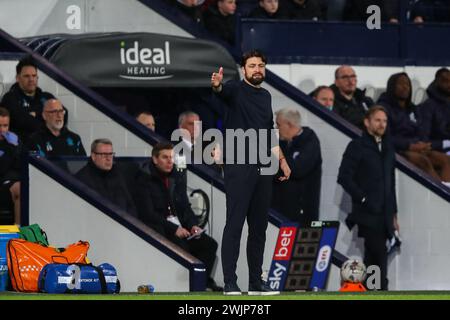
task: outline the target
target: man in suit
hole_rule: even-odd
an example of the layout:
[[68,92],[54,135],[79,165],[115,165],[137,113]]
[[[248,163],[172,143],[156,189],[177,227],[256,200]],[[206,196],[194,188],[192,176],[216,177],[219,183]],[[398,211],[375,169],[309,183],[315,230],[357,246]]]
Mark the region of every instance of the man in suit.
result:
[[364,262],[366,266],[375,265],[380,266],[381,276],[381,290],[388,290],[387,267],[387,252],[386,241],[393,238],[395,230],[399,229],[397,221],[397,208],[395,192],[395,155],[394,148],[389,138],[385,135],[387,124],[387,111],[381,106],[374,106],[366,112],[364,119],[365,130],[361,137],[350,142],[346,149],[339,169],[338,182],[352,198],[352,211],[347,218],[346,222],[350,229],[356,224],[359,228],[358,235],[364,239]]

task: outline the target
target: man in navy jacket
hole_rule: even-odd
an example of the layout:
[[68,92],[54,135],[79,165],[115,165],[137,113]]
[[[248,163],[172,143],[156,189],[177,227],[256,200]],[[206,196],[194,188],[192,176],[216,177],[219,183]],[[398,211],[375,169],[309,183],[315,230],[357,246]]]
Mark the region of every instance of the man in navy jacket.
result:
[[450,152],[450,70],[446,68],[441,68],[436,72],[435,79],[430,85],[427,90],[428,98],[424,103],[419,106],[419,113],[421,114],[423,121],[422,127],[423,133],[429,140],[438,140],[440,145],[438,147],[443,149],[446,152]]
[[319,216],[320,194],[321,187],[322,163],[320,144],[318,137],[312,129],[301,126],[301,117],[299,111],[286,108],[276,112],[276,121],[280,136],[280,146],[292,171],[289,181],[281,182],[275,179],[273,190],[272,207],[290,219],[301,224],[302,226],[311,221],[318,220]]
[[[44,122],[42,118],[42,112],[45,102],[49,99],[55,98],[52,94],[41,90],[38,86],[38,72],[37,67],[34,62],[30,57],[25,57],[16,65],[16,82],[3,97],[1,105],[9,110],[11,117],[11,130],[19,136],[22,142],[27,143],[30,135],[40,129],[44,126]],[[67,123],[67,113],[64,121]]]
[[[270,289],[261,279],[265,242],[266,230],[268,223],[268,210],[270,205],[272,190],[272,175],[268,174],[260,156],[264,154],[274,153],[282,172],[281,180],[287,180],[290,175],[290,169],[278,145],[258,143],[246,143],[251,139],[246,139],[243,152],[239,153],[239,149],[237,145],[232,146],[238,152],[233,152],[227,148],[227,143],[225,143],[225,160],[224,175],[226,195],[226,221],[222,241],[222,266],[224,274],[224,295],[241,295],[241,290],[237,284],[237,278],[236,271],[243,225],[246,219],[248,224],[247,259],[249,270],[249,295],[270,295],[280,293]],[[222,85],[223,68],[212,74],[211,79],[212,88],[215,93],[226,105],[226,116],[224,122],[224,127],[227,132],[253,132],[266,133],[266,142],[272,141],[273,117],[270,92],[260,86],[265,78],[266,57],[256,49],[244,54],[241,61],[242,70],[244,77],[243,81],[231,80]],[[258,159],[256,163],[250,160],[255,154]]]
[[358,225],[358,235],[364,238],[364,262],[366,266],[375,265],[380,266],[381,276],[381,290],[388,290],[387,269],[387,252],[386,241],[394,237],[394,231],[398,230],[397,217],[397,208],[395,192],[395,154],[393,145],[385,134],[387,125],[387,114],[384,108],[380,106],[374,106],[365,114],[364,123],[366,130],[361,137],[350,142],[346,149],[339,169],[338,182],[352,198],[352,211],[346,220],[348,226],[352,228],[355,224]]

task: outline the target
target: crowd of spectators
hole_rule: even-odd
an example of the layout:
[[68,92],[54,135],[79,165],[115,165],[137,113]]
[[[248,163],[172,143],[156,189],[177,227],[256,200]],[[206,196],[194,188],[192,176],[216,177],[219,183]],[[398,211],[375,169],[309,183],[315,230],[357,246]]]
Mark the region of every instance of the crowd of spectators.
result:
[[[379,7],[382,21],[392,23],[400,23],[400,0],[165,0],[213,34],[229,43],[234,45],[236,19],[240,17],[244,18],[273,19],[313,21],[366,21],[373,12],[367,12],[368,6],[375,5]],[[407,20],[416,23],[439,22],[450,22],[450,0],[408,0],[406,8]]]
[[86,155],[81,139],[78,135],[67,128],[68,112],[59,100],[51,93],[43,91],[38,85],[38,70],[32,58],[27,56],[20,60],[16,67],[16,81],[4,95],[0,103],[1,135],[0,133],[1,189],[2,197],[9,194],[14,205],[14,212],[13,219],[8,220],[20,225],[20,166],[22,155],[29,151],[36,151],[39,155],[50,157],[57,156]]
[[[388,117],[388,133],[391,137],[396,151],[436,180],[450,187],[450,70],[446,68],[441,68],[435,73],[435,78],[427,89],[427,98],[417,106],[412,101],[413,90],[411,80],[406,72],[394,74],[389,78],[386,87],[386,91],[379,96],[377,104],[385,107]],[[352,67],[343,65],[337,68],[335,72],[335,83],[329,86],[319,86],[310,94],[318,103],[335,113],[359,129],[364,130],[364,115],[376,103],[365,94],[365,90],[357,88],[357,75]]]

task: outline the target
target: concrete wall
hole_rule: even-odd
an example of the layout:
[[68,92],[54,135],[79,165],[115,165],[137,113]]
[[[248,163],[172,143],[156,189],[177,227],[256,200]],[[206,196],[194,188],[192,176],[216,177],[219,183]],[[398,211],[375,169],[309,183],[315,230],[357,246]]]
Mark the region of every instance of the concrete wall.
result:
[[150,32],[191,37],[187,32],[170,23],[164,18],[136,0],[9,0],[1,0],[0,5],[0,14],[1,28],[16,37],[25,37],[56,33],[63,33],[76,34],[92,32],[111,32],[115,31],[128,32]]
[[121,292],[136,292],[138,286],[142,284],[151,284],[155,287],[155,291],[180,292],[189,291],[189,270],[172,259],[88,203],[33,166],[30,166],[30,223],[38,223],[46,231],[51,245],[58,247],[64,247],[79,240],[89,241],[90,245],[88,257],[93,264],[97,265],[107,262],[111,264],[116,268],[121,285]]

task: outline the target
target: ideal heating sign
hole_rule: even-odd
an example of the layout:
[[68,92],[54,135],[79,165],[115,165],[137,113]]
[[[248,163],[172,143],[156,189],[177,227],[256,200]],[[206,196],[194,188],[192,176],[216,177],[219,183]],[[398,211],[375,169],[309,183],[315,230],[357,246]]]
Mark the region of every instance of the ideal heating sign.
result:
[[280,229],[276,245],[268,278],[268,284],[274,290],[286,291],[305,290],[325,290],[331,264],[331,259],[336,241],[337,234],[339,226],[339,222],[335,221],[314,221],[309,226],[301,227],[294,223],[283,224]]

